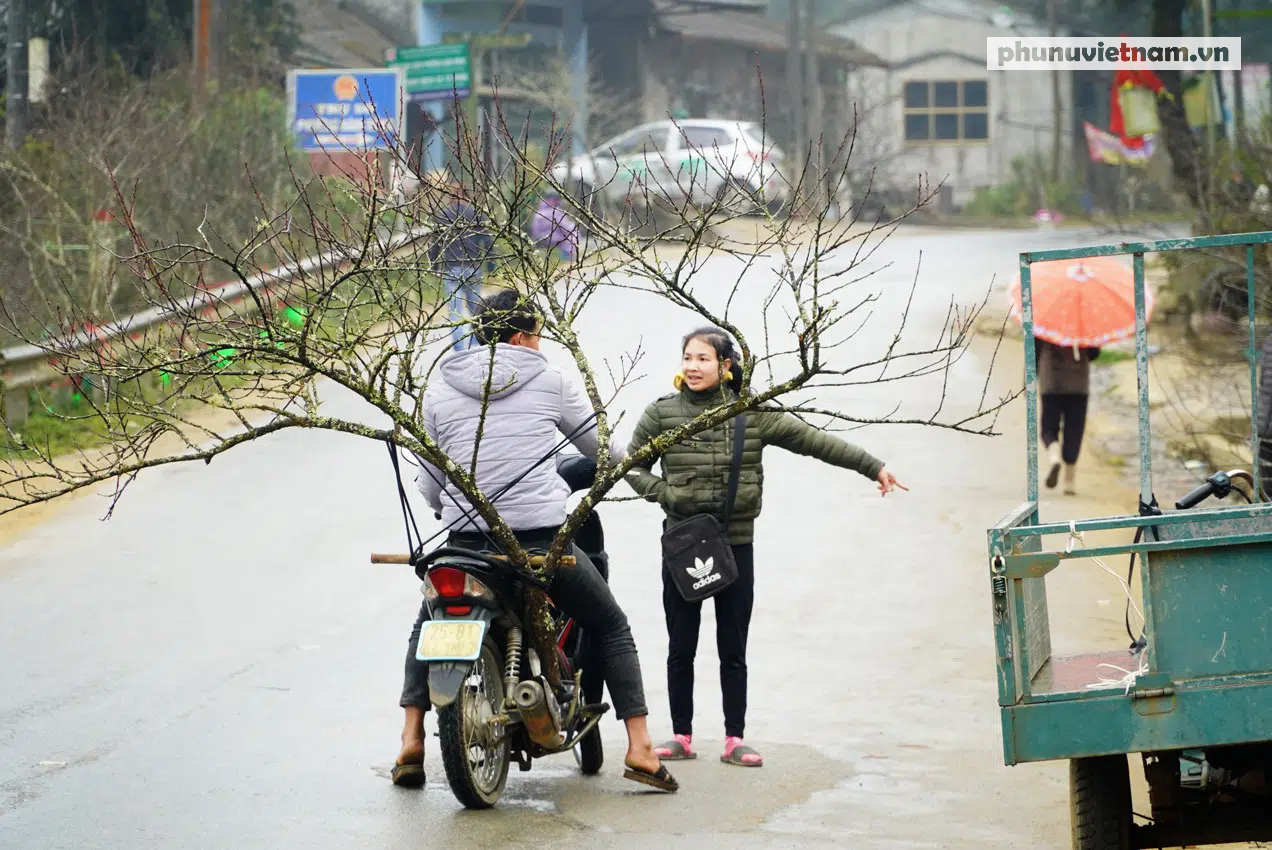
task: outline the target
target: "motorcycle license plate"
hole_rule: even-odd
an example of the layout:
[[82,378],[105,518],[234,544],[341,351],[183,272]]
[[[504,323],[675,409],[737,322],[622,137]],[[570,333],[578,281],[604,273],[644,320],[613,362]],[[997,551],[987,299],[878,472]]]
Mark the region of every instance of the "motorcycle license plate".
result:
[[421,661],[472,661],[477,659],[480,653],[487,624],[483,621],[427,621],[423,623],[417,648],[416,658]]

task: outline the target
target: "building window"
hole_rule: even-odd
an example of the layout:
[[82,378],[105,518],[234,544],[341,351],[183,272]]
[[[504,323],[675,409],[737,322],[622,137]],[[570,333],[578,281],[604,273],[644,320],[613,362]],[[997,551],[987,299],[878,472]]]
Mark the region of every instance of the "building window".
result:
[[960,81],[910,81],[905,84],[903,96],[904,116],[904,139],[910,143],[980,142],[989,140],[988,83],[983,80],[964,80]]

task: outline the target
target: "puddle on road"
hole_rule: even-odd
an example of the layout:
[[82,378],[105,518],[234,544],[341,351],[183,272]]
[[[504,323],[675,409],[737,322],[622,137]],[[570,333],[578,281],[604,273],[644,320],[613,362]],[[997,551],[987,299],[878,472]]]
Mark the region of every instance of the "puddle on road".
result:
[[[463,834],[471,846],[490,846],[514,834],[518,841],[557,847],[620,848],[643,846],[696,847],[713,845],[725,834],[731,847],[818,846],[821,842],[803,831],[800,817],[779,833],[766,829],[766,824],[788,810],[809,802],[817,794],[851,779],[852,765],[829,758],[812,748],[792,745],[769,745],[764,748],[765,766],[756,770],[723,765],[711,747],[698,760],[667,764],[682,785],[680,791],[670,796],[622,778],[621,741],[606,741],[609,758],[600,776],[581,777],[572,757],[560,756],[537,762],[530,773],[511,772],[504,795],[497,807],[485,812],[465,812],[454,802],[440,764],[431,772],[419,807],[411,794],[402,794],[401,806],[408,823],[423,818],[421,834],[434,839]],[[375,766],[371,772],[387,781],[387,770]]]
[[831,788],[849,778],[852,766],[826,757],[813,748],[790,745],[769,745],[764,748],[765,763],[762,768],[741,768],[722,764],[711,748],[706,748],[697,760],[667,763],[682,787],[675,795],[664,795],[622,778],[618,764],[607,764],[603,775],[581,783],[572,783],[558,801],[559,812],[593,832],[617,836],[667,831],[680,836],[698,836],[700,841],[711,842],[710,836],[756,831],[784,810],[807,802],[816,792]]

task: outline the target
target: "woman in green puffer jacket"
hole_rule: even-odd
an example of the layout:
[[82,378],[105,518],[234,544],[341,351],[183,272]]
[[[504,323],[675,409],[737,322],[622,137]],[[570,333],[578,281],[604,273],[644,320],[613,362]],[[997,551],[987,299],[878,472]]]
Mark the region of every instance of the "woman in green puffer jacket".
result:
[[[761,409],[748,413],[739,481],[728,536],[738,569],[738,580],[714,597],[726,740],[722,760],[728,764],[757,767],[763,764],[761,756],[743,742],[747,696],[746,642],[753,604],[754,574],[752,538],[754,521],[761,512],[763,477],[761,458],[764,447],[772,445],[859,473],[877,482],[882,495],[902,486],[882,462],[861,449],[781,411]],[[660,457],[662,476],[652,474],[653,461],[630,472],[627,480],[639,495],[660,505],[666,515],[664,526],[698,514],[709,513],[722,520],[732,449],[734,420],[728,420],[667,449]],[[711,408],[736,400],[742,384],[740,357],[728,335],[718,328],[703,328],[688,335],[682,343],[682,370],[675,380],[677,392],[659,399],[646,408],[631,441],[629,453]],[[669,640],[667,670],[674,739],[655,749],[662,760],[696,759],[692,738],[694,661],[700,628],[701,602],[685,602],[663,567],[663,601]]]

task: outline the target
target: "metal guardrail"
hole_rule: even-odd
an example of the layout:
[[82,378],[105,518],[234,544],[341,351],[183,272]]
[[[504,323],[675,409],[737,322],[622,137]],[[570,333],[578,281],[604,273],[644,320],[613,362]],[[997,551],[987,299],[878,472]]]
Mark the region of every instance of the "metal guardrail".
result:
[[[329,252],[254,274],[241,281],[217,284],[200,290],[181,302],[169,306],[152,308],[98,327],[94,330],[82,330],[68,336],[52,338],[45,344],[23,344],[0,349],[0,385],[3,389],[4,419],[11,428],[25,420],[27,415],[27,392],[31,387],[49,384],[64,376],[51,361],[71,351],[79,351],[111,340],[137,336],[152,328],[198,311],[209,312],[217,308],[230,306],[253,293],[267,295],[277,286],[303,274],[346,265],[359,259],[359,254],[340,251]],[[386,249],[391,254],[428,234],[430,228],[417,228],[390,236]]]

